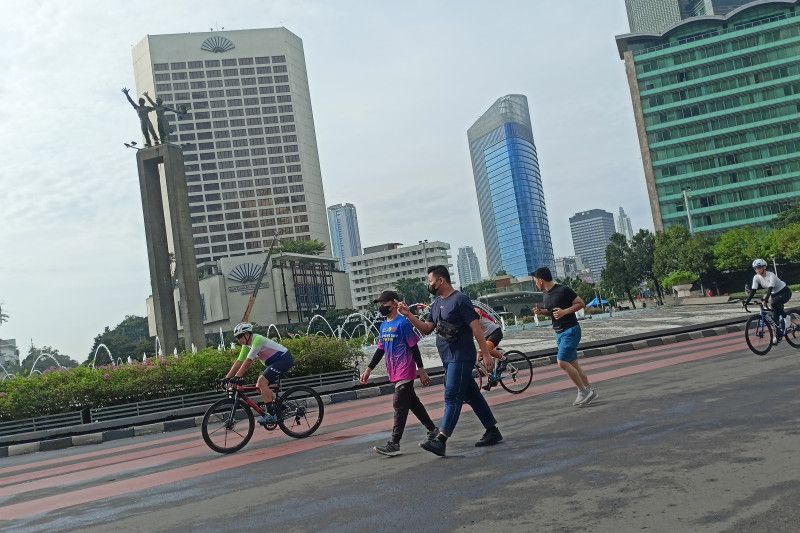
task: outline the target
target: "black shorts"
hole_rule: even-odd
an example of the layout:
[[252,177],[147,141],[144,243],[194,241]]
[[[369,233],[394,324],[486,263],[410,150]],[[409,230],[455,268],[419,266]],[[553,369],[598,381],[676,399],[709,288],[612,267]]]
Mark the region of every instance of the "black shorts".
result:
[[502,328],[499,327],[496,329],[486,337],[486,341],[492,342],[496,348],[502,340],[503,336]]
[[268,363],[262,374],[270,384],[274,384],[293,366],[294,362],[293,358],[290,352],[287,352],[277,357],[273,357]]

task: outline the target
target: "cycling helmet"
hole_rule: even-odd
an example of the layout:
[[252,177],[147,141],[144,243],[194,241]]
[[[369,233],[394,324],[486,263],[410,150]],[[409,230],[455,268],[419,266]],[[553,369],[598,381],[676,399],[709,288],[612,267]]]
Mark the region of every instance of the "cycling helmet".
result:
[[752,266],[754,268],[758,268],[767,267],[767,263],[765,260],[758,258],[753,261]]
[[253,329],[252,324],[248,323],[240,323],[235,326],[233,333],[234,337],[237,337],[245,333],[252,333]]

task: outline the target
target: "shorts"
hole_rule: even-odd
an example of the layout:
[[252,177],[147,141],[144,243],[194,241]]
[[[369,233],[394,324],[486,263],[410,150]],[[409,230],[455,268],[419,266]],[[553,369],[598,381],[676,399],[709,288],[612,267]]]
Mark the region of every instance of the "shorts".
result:
[[290,352],[285,352],[285,353],[277,356],[273,356],[264,370],[261,375],[265,377],[271,385],[275,383],[295,364],[293,358]]
[[577,325],[556,333],[557,353],[557,360],[567,362],[571,362],[577,360],[577,350],[581,337],[581,329],[579,325]]
[[493,331],[488,335],[486,337],[486,341],[492,343],[496,348],[502,340],[503,336],[502,328],[499,327]]

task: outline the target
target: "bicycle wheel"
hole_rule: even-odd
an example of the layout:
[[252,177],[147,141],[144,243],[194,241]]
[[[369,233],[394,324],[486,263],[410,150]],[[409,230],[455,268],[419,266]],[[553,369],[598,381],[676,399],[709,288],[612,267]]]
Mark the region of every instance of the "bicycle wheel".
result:
[[746,342],[751,351],[758,355],[765,355],[771,350],[774,334],[772,328],[769,324],[758,315],[753,315],[747,321],[745,329],[745,336]]
[[795,348],[800,348],[800,317],[795,313],[788,313],[787,315],[788,323],[785,338],[788,344]]
[[533,376],[533,365],[529,358],[523,353],[519,351],[513,350],[504,353],[508,360],[505,367],[500,375],[499,382],[502,387],[511,394],[518,394],[523,392],[530,386]]
[[210,406],[204,415],[201,428],[203,438],[207,445],[214,451],[225,454],[236,452],[246,445],[252,436],[255,428],[254,416],[249,406],[240,401],[236,401],[232,398],[223,398]]
[[276,405],[276,413],[278,413],[278,425],[284,433],[293,438],[304,438],[315,432],[321,424],[324,416],[324,405],[320,396],[313,388],[305,386],[296,386],[286,390],[278,399]]

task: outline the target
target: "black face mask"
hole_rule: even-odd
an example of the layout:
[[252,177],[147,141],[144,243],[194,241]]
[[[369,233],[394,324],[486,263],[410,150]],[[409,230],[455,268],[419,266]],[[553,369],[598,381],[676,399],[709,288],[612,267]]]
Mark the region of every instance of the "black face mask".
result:
[[387,305],[381,305],[378,310],[380,314],[384,316],[388,316],[391,312],[391,306]]
[[427,289],[429,293],[435,296],[437,294],[437,290],[438,290],[435,286],[435,281],[434,284],[428,285]]

